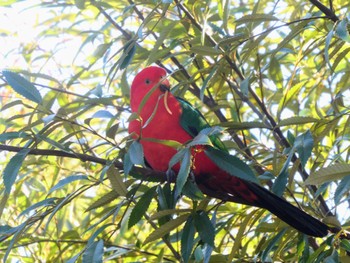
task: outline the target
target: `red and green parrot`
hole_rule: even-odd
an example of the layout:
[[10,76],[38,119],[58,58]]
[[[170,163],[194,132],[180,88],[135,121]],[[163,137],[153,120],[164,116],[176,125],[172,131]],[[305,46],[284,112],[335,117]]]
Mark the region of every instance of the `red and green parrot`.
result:
[[[203,130],[210,127],[200,112],[184,100],[174,96],[169,92],[170,86],[169,82],[166,78],[166,72],[162,67],[150,66],[138,73],[132,82],[130,102],[132,111],[139,117],[129,122],[129,133],[141,143],[147,163],[156,171],[168,171],[169,162],[178,150],[161,142],[168,141],[175,141],[181,144],[187,144]],[[219,167],[205,152],[205,148],[210,146],[194,145],[191,149],[191,172],[194,176],[196,183],[204,194],[227,201],[232,201],[266,209],[288,224],[301,232],[311,236],[320,237],[326,236],[329,230],[328,226],[289,203],[256,183],[233,176]],[[214,135],[210,137],[215,148],[224,154],[229,154],[218,137]],[[176,164],[173,168],[174,172],[179,172],[180,165]]]

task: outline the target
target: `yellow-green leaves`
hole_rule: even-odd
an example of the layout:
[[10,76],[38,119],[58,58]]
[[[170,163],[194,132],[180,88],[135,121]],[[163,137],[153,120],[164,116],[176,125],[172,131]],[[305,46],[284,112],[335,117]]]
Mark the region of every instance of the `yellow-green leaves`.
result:
[[325,167],[320,169],[315,172],[311,173],[310,177],[305,181],[306,184],[313,185],[318,185],[326,182],[338,180],[343,178],[346,176],[350,175],[350,164],[340,163],[339,164],[329,165],[331,166]]
[[121,196],[126,196],[127,194],[127,189],[118,170],[113,166],[110,166],[107,171],[107,176],[110,182],[113,189],[114,190]]
[[145,239],[144,244],[146,244],[153,241],[158,239],[169,233],[171,231],[183,224],[187,219],[189,216],[189,214],[184,214],[174,219],[169,221],[161,226],[155,230]]

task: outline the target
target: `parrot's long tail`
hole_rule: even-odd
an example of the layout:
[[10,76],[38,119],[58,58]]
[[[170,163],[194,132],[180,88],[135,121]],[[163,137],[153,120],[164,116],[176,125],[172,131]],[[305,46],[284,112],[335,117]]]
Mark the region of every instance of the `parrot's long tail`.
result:
[[231,201],[263,208],[266,209],[294,228],[305,234],[316,237],[323,237],[327,235],[330,227],[296,207],[285,200],[259,185],[251,182],[245,181],[233,176],[218,172],[214,178],[210,176],[206,178],[202,176],[201,179],[197,180],[198,185],[203,192],[207,195],[227,201]]
[[264,188],[256,184],[252,183],[247,183],[247,187],[258,197],[255,205],[264,208],[268,210],[275,215],[288,224],[301,232],[311,236],[319,237],[323,237],[327,235],[329,230],[328,226],[317,219],[311,216],[283,199]]

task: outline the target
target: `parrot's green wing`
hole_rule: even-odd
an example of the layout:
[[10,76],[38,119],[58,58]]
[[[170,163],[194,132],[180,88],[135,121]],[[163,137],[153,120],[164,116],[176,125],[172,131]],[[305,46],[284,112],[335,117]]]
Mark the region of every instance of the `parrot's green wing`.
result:
[[[210,128],[211,127],[208,123],[203,115],[195,108],[188,102],[186,100],[179,98],[177,98],[182,108],[182,113],[180,123],[181,121],[181,126],[192,136],[194,137],[198,135],[200,131],[206,128]],[[218,135],[212,135],[211,134],[210,139],[214,146],[219,149],[227,152],[227,150],[225,146],[221,140],[220,139]]]

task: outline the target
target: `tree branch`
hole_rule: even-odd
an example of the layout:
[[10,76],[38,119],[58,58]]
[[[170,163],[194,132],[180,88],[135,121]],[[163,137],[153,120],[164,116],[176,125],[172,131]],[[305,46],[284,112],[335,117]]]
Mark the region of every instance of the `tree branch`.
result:
[[334,22],[340,21],[339,20],[339,19],[335,13],[334,12],[332,7],[330,8],[327,7],[317,0],[308,0],[315,6],[329,18]]

